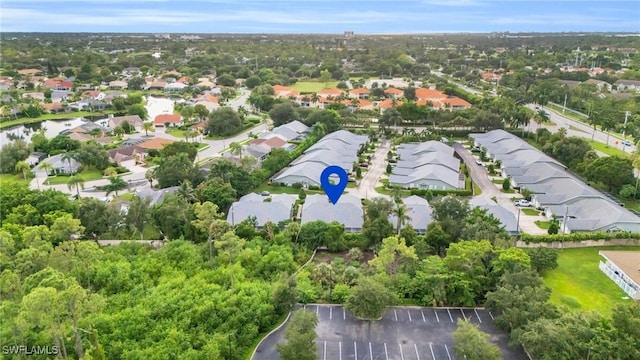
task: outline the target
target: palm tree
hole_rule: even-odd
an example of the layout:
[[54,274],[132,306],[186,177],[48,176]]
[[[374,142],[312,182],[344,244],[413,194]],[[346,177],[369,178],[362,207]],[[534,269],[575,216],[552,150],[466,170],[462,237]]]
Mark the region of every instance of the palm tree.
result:
[[145,174],[145,178],[149,181],[150,185],[150,187],[153,187],[153,179],[155,175],[155,173],[154,169],[149,169]]
[[188,143],[188,139],[190,138],[194,140],[195,143],[195,138],[198,134],[198,132],[190,128],[184,130],[183,135],[184,133],[185,139]]
[[121,137],[125,133],[124,129],[120,126],[116,126],[113,131],[114,135],[118,136],[116,137]]
[[[538,129],[540,128],[542,124],[548,121],[549,121],[549,117],[547,113],[543,110],[542,109],[537,111],[534,115],[534,119],[538,125]],[[536,132],[536,143],[538,140],[538,132]]]
[[316,93],[314,93],[311,97],[311,102],[314,102],[312,103],[317,104],[320,99],[319,95]]
[[189,180],[184,180],[186,181],[181,182],[179,187],[177,190],[176,194],[180,197],[182,198],[189,203],[193,203],[197,201],[196,191],[192,184]]
[[312,132],[310,133],[318,138],[319,138],[323,137],[326,133],[326,129],[323,123],[317,122],[319,123],[315,123],[312,127]]
[[235,142],[231,142],[229,145],[230,153],[237,156],[240,156],[240,159],[242,159],[242,147],[240,143]]
[[[148,132],[151,131],[155,131],[155,128],[153,123],[151,122],[144,122],[142,126],[142,129],[145,130],[145,136],[148,136]],[[115,133],[115,130],[114,131]]]
[[71,168],[71,160],[77,160],[78,156],[78,155],[77,151],[68,151],[64,153],[61,158],[63,161],[66,160],[67,160],[68,164],[68,174],[72,174],[73,172]]
[[563,139],[566,138],[567,134],[567,129],[564,127],[562,127],[558,129],[558,135],[559,139]]
[[394,209],[392,210],[392,214],[396,216],[396,222],[397,234],[399,235],[401,231],[402,228],[406,222],[407,221],[411,219],[407,214],[409,209],[402,203],[397,198],[395,206],[396,205]]
[[38,168],[45,171],[48,177],[50,175],[51,171],[52,169],[53,171],[53,166],[49,163],[45,161],[46,162],[41,162]]
[[30,165],[25,161],[18,161],[15,166],[15,171],[17,172],[21,172],[25,181],[27,180],[27,173],[30,169]]
[[128,184],[127,183],[127,182],[120,177],[116,176],[113,176],[109,177],[109,182],[110,183],[105,186],[104,185],[104,190],[106,190],[106,196],[108,196],[112,193],[115,193],[116,198],[118,195],[118,191],[126,188]]
[[84,191],[84,184],[85,182],[83,178],[82,180],[82,177],[76,175],[72,175],[74,176],[69,177],[67,184],[69,191],[70,189],[71,191],[74,186],[76,188],[77,196],[78,200],[80,198],[80,194],[79,191],[81,187]]

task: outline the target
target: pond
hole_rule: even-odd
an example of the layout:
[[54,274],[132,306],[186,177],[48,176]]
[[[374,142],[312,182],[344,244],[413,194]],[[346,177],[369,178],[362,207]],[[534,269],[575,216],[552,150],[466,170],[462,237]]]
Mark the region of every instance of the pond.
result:
[[71,129],[91,120],[87,118],[70,118],[72,119],[52,120],[48,120],[36,123],[20,125],[4,130],[0,131],[0,143],[5,144],[11,141],[13,137],[22,137],[25,141],[30,142],[30,138],[41,129],[43,129],[47,138],[52,138],[58,135],[62,130]]

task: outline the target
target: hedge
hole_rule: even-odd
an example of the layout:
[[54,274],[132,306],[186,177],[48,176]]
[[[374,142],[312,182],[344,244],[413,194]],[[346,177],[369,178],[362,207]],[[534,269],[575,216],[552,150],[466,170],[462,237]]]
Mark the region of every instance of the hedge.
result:
[[461,196],[472,196],[472,190],[441,190],[419,189],[411,189],[409,194],[418,196],[423,197],[427,196],[429,193],[434,196],[454,195]]
[[562,242],[576,242],[592,240],[601,240],[624,239],[640,239],[640,233],[622,232],[613,232],[609,233],[605,232],[595,232],[591,233],[583,232],[577,232],[579,233],[546,235],[537,235],[523,234],[521,240],[527,243],[539,243]]

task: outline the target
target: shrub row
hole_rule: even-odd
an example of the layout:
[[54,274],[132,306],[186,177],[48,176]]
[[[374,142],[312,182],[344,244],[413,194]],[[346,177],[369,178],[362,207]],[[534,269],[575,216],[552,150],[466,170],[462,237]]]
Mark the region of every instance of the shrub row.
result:
[[565,242],[575,242],[593,240],[631,239],[640,239],[640,233],[622,232],[613,232],[609,233],[605,232],[596,232],[592,233],[573,233],[569,234],[539,235],[522,234],[522,241],[529,243],[536,243]]

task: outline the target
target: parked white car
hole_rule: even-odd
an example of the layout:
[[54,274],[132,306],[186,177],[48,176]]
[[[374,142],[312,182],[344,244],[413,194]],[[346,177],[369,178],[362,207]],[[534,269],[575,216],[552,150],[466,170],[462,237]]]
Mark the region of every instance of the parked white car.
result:
[[515,206],[524,207],[528,207],[532,206],[531,202],[527,200],[523,199],[522,200],[518,200],[514,202]]

